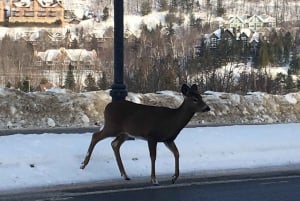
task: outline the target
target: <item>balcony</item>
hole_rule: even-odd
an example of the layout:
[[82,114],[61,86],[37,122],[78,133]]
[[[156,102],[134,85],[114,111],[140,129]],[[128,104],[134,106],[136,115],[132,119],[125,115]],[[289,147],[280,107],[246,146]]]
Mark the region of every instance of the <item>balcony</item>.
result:
[[46,12],[42,11],[38,11],[37,16],[40,17],[46,17],[47,16]]
[[24,13],[24,17],[34,17],[34,11],[25,11]]
[[49,11],[48,14],[49,17],[56,17],[57,16],[57,12],[55,11]]

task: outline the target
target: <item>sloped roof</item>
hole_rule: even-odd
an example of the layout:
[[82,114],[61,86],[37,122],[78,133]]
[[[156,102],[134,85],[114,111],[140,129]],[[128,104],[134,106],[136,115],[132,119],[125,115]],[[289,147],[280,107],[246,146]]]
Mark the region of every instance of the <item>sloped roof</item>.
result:
[[68,59],[68,60],[77,62],[80,61],[85,61],[89,60],[90,61],[94,61],[96,56],[96,55],[95,51],[88,51],[85,49],[69,49],[62,48],[58,49],[49,49],[44,52],[37,52],[37,57],[38,57],[43,61],[53,61],[58,60],[58,58],[63,56],[64,54]]
[[[37,1],[41,7],[52,7],[61,6],[62,8],[62,0],[37,0]],[[32,5],[33,1],[34,0],[13,0],[13,5],[16,7],[30,7]]]
[[255,15],[251,16],[248,20],[249,22],[253,19],[257,18],[259,21],[264,22],[265,22],[263,18],[261,16],[257,15]]
[[[220,27],[219,29],[218,29],[211,34],[209,34],[209,37],[213,36],[211,35],[213,34],[220,39],[222,35],[222,30]],[[224,31],[228,31],[229,32],[233,35],[233,29],[231,28],[227,28],[229,29],[223,29]]]
[[[248,37],[248,40],[250,43],[254,41],[256,42],[260,42],[259,41],[260,36],[259,33],[252,30],[248,28],[244,28],[239,31],[237,31],[236,34],[233,33],[233,29],[231,28],[227,28],[229,29],[224,29],[224,31],[228,31],[230,33],[237,38],[235,39],[238,40],[239,40],[240,35],[243,33]],[[205,34],[204,37],[204,43],[210,43],[210,39],[212,35],[214,35],[219,39],[221,39],[222,30],[221,28],[217,29],[217,30],[210,34]]]
[[17,7],[30,7],[32,3],[32,0],[13,0],[13,5]]
[[257,18],[259,21],[264,22],[275,22],[276,20],[275,18],[265,14],[261,15],[253,15],[249,17],[245,16],[247,15],[237,16],[233,15],[228,18],[228,22],[231,23],[236,19],[243,23],[247,23],[254,19],[255,18]]
[[249,43],[254,42],[254,41],[258,43],[259,42],[259,38],[260,38],[259,34],[260,33],[254,32],[252,36],[249,40]]
[[40,33],[41,32],[37,31],[35,32],[34,32],[30,35],[29,40],[30,41],[35,41],[40,37]]
[[275,18],[268,15],[261,15],[261,19],[262,18],[264,22],[276,22],[276,19]]
[[243,33],[249,38],[253,32],[251,29],[247,28],[244,28],[240,30],[239,35]]
[[40,6],[43,7],[51,7],[62,6],[62,0],[37,0]]
[[70,60],[73,61],[86,61],[84,60],[88,59],[92,60],[93,58],[93,51],[88,51],[85,49],[65,49],[65,52]]
[[38,52],[37,55],[41,60],[46,61],[54,61],[60,53],[60,50],[58,49],[50,49],[44,52]]
[[229,22],[231,23],[236,19],[242,23],[245,23],[245,19],[243,17],[239,16],[233,16],[229,18]]

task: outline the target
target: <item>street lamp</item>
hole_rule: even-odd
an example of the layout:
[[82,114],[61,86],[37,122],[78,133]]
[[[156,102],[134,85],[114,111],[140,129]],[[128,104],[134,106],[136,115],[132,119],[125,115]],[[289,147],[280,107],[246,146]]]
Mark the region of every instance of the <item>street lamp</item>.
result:
[[124,31],[123,26],[124,28],[123,15],[123,0],[114,0],[114,82],[111,89],[110,94],[112,98],[112,101],[124,100],[127,95],[127,91],[126,86],[123,82],[124,72],[124,41],[123,43],[124,35]]

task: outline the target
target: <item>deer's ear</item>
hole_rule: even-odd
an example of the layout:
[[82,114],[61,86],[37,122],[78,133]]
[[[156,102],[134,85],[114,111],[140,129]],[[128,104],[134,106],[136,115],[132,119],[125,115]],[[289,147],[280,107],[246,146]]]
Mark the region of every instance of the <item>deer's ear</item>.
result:
[[194,91],[198,91],[198,88],[196,84],[194,84],[191,86],[191,90]]
[[183,95],[187,95],[187,94],[190,89],[190,88],[187,84],[183,84],[181,88],[181,91]]

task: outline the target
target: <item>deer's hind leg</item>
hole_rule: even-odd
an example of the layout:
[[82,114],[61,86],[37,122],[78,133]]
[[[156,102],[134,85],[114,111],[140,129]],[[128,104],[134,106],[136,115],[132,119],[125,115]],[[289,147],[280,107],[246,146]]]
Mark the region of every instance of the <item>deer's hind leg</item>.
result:
[[124,168],[120,154],[120,148],[123,143],[130,138],[128,135],[124,134],[120,134],[112,141],[111,145],[115,155],[118,166],[120,172],[122,177],[126,180],[130,180],[130,179],[127,175]]
[[153,140],[148,140],[148,146],[150,154],[151,162],[151,181],[153,185],[159,185],[158,181],[156,177],[155,169],[156,153],[157,145],[157,141]]
[[81,164],[80,168],[83,169],[84,169],[89,162],[91,155],[96,144],[100,141],[107,137],[107,135],[106,135],[104,130],[100,130],[102,131],[95,132],[92,136],[92,138],[86,155],[84,160]]
[[174,141],[168,141],[164,143],[169,149],[173,154],[175,159],[175,172],[172,178],[172,183],[176,183],[175,182],[177,179],[179,175],[179,152]]

